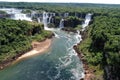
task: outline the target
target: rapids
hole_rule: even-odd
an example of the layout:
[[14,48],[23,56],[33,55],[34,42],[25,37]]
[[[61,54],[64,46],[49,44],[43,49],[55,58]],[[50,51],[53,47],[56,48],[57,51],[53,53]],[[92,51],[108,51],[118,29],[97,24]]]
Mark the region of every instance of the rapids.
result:
[[[84,78],[84,71],[82,63],[77,55],[77,54],[73,48],[73,46],[80,42],[82,39],[79,31],[76,31],[79,33],[68,32],[70,33],[61,30],[60,28],[63,27],[64,24],[63,23],[59,23],[63,25],[59,28],[49,28],[48,29],[47,24],[51,22],[51,20],[50,22],[52,16],[49,17],[48,14],[49,13],[43,12],[43,21],[42,21],[44,25],[44,29],[52,31],[55,35],[55,37],[53,39],[51,47],[49,51],[44,53],[44,54],[31,57],[32,58],[28,58],[16,63],[11,65],[3,70],[0,71],[0,80],[80,80],[80,78]],[[85,29],[86,25],[87,27],[91,18],[91,14],[87,14],[85,20],[86,21],[82,24],[83,28],[84,29]],[[47,21],[48,17],[50,19]],[[15,17],[19,17],[21,16],[17,16]],[[61,21],[63,21],[62,18]],[[41,22],[40,20],[39,22]]]

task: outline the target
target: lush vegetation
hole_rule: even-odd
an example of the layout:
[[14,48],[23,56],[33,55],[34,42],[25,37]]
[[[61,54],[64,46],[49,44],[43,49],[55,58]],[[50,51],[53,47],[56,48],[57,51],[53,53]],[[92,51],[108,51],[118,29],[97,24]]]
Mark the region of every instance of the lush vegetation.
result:
[[[95,74],[99,77],[104,74],[106,78],[105,80],[115,80],[120,79],[119,75],[120,73],[120,25],[120,5],[113,5],[89,4],[66,4],[60,3],[56,4],[52,3],[23,3],[25,2],[17,3],[12,3],[0,2],[0,7],[8,7],[24,9],[26,9],[21,12],[26,13],[30,13],[32,9],[38,12],[45,11],[52,12],[56,12],[56,16],[52,18],[54,18],[54,22],[51,24],[49,24],[50,28],[51,26],[55,27],[59,26],[59,23],[61,18],[62,17],[58,15],[64,15],[64,13],[69,13],[70,16],[65,18],[65,27],[71,27],[77,29],[81,28],[81,24],[87,12],[88,13],[93,13],[93,17],[89,27],[85,33],[85,35],[84,33],[85,38],[79,46],[79,51],[82,51],[84,55],[84,58],[87,62],[90,67],[91,68],[96,70]],[[50,33],[43,30],[43,25],[38,24],[34,23],[29,23],[25,21],[18,21],[6,19],[1,19],[0,22],[0,61],[6,60],[8,58],[25,51],[31,48],[30,44],[32,40],[41,40],[45,38],[45,37]],[[110,75],[105,75],[108,74]]]
[[0,62],[7,60],[5,59],[13,58],[15,55],[23,53],[30,49],[31,49],[31,42],[34,40],[40,41],[45,39],[45,38],[50,36],[53,33],[43,30],[43,25],[41,24],[36,23],[32,22],[22,21],[18,20],[17,22],[17,20],[5,19],[0,19]]
[[[82,24],[83,20],[84,22],[84,19],[73,16],[67,16],[69,17],[64,17],[64,27],[66,27],[73,28],[73,29],[79,25]],[[54,18],[53,16],[54,22],[51,23],[47,26],[51,27],[49,26],[58,27],[59,27],[60,21],[62,18],[61,16],[55,16]]]
[[[43,11],[54,12],[58,13],[62,13],[66,12],[71,14],[78,13],[82,13],[80,12],[84,13],[88,12],[101,13],[106,14],[104,13],[108,14],[115,11],[116,13],[116,11],[119,12],[120,10],[117,8],[120,8],[120,5],[101,4],[87,4],[83,3],[85,4],[73,3],[75,4],[71,3],[66,4],[68,3],[32,3],[18,2],[0,2],[0,7],[3,8],[5,7],[10,8],[15,8],[26,9],[34,10]],[[26,10],[28,11],[30,10]],[[117,10],[114,10],[115,9]]]
[[24,9],[23,8],[22,13],[28,14],[26,13],[31,13],[31,10],[29,9]]
[[[79,49],[83,52],[85,56],[84,57],[85,59],[91,67],[92,69],[96,69],[97,66],[96,74],[99,75],[103,75],[103,71],[103,69],[105,73],[104,74],[111,74],[108,76],[106,75],[106,79],[109,80],[117,80],[117,77],[119,80],[120,76],[119,78],[120,70],[119,72],[120,66],[120,45],[119,47],[120,43],[120,19],[119,17],[111,16],[106,15],[108,16],[106,16],[103,15],[99,16],[95,16],[93,20],[93,24],[90,25],[87,32],[86,36],[87,38],[83,41],[79,47]],[[107,70],[104,68],[107,67]],[[114,15],[116,15],[115,13]],[[108,69],[108,73],[107,71]],[[112,68],[109,68],[110,67]]]
[[8,14],[4,11],[1,11],[0,9],[0,14],[5,14],[3,15]]
[[110,17],[102,16],[98,16],[100,17],[95,17],[94,24],[92,26],[93,28],[91,32],[92,43],[91,46],[92,50],[90,51],[102,51],[108,55],[109,55],[108,57],[108,59],[110,55],[113,54],[114,58],[115,56],[118,60],[112,60],[112,58],[106,62],[109,64],[113,64],[113,63],[117,65],[120,60],[119,61],[120,58],[118,58],[116,57],[120,57],[120,55],[118,54],[120,50],[120,45],[119,47],[120,43],[120,22],[119,24],[120,20],[119,18]]

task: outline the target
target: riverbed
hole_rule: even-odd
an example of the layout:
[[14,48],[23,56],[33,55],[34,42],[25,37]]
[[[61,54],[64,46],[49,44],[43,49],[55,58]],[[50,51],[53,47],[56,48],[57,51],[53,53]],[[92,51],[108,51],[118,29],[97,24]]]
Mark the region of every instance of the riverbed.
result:
[[3,80],[78,80],[83,77],[84,77],[84,72],[82,63],[73,48],[73,45],[77,44],[80,39],[81,39],[78,35],[77,33],[69,33],[59,30],[56,29],[54,32],[56,35],[56,37],[54,37],[49,51],[44,53],[44,54],[39,55],[28,58],[14,64],[10,66],[5,69],[0,71],[0,79]]

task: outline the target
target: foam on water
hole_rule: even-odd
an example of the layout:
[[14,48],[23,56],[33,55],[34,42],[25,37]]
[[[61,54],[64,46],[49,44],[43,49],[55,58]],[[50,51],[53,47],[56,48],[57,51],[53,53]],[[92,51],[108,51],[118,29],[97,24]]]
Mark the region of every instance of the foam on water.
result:
[[60,38],[59,35],[55,32],[53,32],[56,38]]
[[[76,64],[76,68],[73,68],[69,71],[71,71],[75,78],[75,80],[80,80],[80,78],[84,78],[85,76],[83,71],[81,70],[80,65],[81,64]],[[79,74],[80,73],[82,74]]]
[[[65,72],[65,74],[68,72],[69,74],[67,74],[68,76],[70,76],[70,78],[68,80],[71,80],[72,79],[72,80],[80,80],[80,78],[83,78],[84,77],[84,70],[83,70],[83,67],[78,57],[77,54],[73,48],[74,45],[77,45],[82,39],[81,38],[80,32],[78,30],[77,33],[73,33],[71,32],[71,33],[66,33],[67,32],[61,31],[59,28],[58,29],[55,29],[55,28],[48,28],[47,24],[51,22],[51,17],[50,16],[49,17],[47,12],[43,12],[43,21],[42,21],[44,25],[44,28],[45,30],[48,30],[53,32],[55,34],[55,39],[56,39],[56,41],[58,41],[58,43],[56,43],[58,48],[60,48],[60,49],[57,49],[55,45],[54,49],[53,49],[53,53],[51,52],[48,53],[48,54],[45,54],[45,55],[48,55],[51,54],[51,55],[54,55],[49,58],[48,56],[46,57],[46,60],[44,59],[44,60],[40,60],[40,61],[46,61],[46,64],[44,63],[43,65],[42,62],[40,62],[38,61],[39,63],[38,64],[41,63],[42,65],[38,65],[40,66],[38,70],[36,69],[37,71],[39,71],[39,72],[37,72],[35,74],[33,74],[35,76],[39,74],[40,74],[39,76],[41,76],[43,74],[43,75],[46,75],[47,74],[47,76],[46,76],[47,78],[44,79],[48,79],[49,78],[50,80],[58,80],[59,79],[59,80],[64,80],[64,79],[62,79],[62,78],[66,77],[66,75],[63,74],[63,71],[67,71],[67,72]],[[91,18],[91,15],[89,14],[87,14],[85,19],[85,24],[83,24],[83,29],[85,29],[85,28],[88,25]],[[22,14],[20,13],[20,14],[16,14],[16,16],[17,18],[14,19],[19,19],[19,16],[21,18],[21,17],[24,19],[26,18],[26,15],[25,14]],[[64,27],[63,23],[62,22],[64,22],[64,20],[63,19],[61,19],[61,27],[60,27],[61,28],[61,27]],[[50,66],[46,66],[47,63],[52,64]],[[37,77],[34,77],[34,80],[36,79],[37,80]],[[61,52],[57,52],[56,49]],[[51,60],[51,62],[49,62],[49,59]],[[45,66],[45,71],[42,70],[44,69]],[[27,73],[27,75],[29,75],[30,73]],[[40,72],[39,69],[42,69]],[[62,44],[62,48],[61,48],[61,44]],[[49,21],[47,21],[49,19]],[[61,50],[63,50],[62,52]],[[54,52],[55,50],[56,52]],[[59,53],[58,55],[57,53]],[[46,71],[46,69],[48,70]],[[53,72],[54,74],[52,74]],[[29,78],[30,76],[28,76]],[[61,78],[61,76],[63,77]],[[61,79],[59,79],[60,77]],[[55,60],[54,60],[55,57]],[[47,59],[48,59],[48,62]],[[51,63],[54,62],[54,63]],[[40,68],[43,67],[43,68]],[[55,53],[53,54],[53,53]],[[56,59],[56,58],[58,58]],[[35,62],[37,62],[35,61]],[[29,67],[31,67],[29,66]],[[70,78],[72,78],[70,79]],[[52,15],[51,15],[52,16]],[[27,20],[27,19],[26,19]],[[39,22],[39,21],[38,21]],[[62,43],[61,43],[62,42]],[[59,46],[58,46],[59,45]],[[29,64],[28,64],[29,65]],[[37,65],[37,64],[36,64]],[[63,75],[62,74],[63,74]],[[32,78],[33,79],[33,78]]]
[[54,80],[56,80],[60,77],[60,73],[61,73],[59,69],[58,72],[54,78]]

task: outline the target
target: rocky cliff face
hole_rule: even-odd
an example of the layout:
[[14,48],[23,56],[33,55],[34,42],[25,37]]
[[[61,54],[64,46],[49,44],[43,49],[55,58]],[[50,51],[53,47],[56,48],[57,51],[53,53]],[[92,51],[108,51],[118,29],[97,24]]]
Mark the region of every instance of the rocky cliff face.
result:
[[120,74],[119,76],[120,72],[120,66],[112,65],[108,65],[104,66],[104,76],[105,80],[120,80]]

